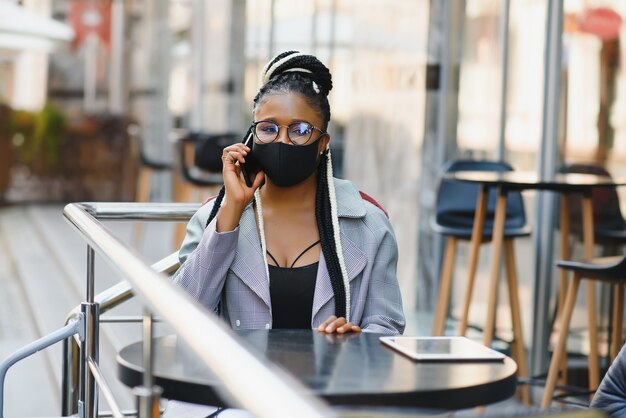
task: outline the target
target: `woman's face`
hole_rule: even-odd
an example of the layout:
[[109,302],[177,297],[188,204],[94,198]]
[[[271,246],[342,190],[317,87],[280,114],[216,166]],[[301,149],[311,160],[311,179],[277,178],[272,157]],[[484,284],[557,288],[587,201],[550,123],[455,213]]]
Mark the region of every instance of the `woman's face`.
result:
[[[309,105],[303,96],[297,93],[289,92],[291,93],[276,93],[268,95],[259,103],[254,112],[254,121],[260,121],[264,120],[273,122],[281,126],[286,126],[295,122],[307,122],[320,129],[324,125],[322,117],[317,110]],[[319,152],[323,151],[326,147],[330,139],[329,135],[324,135],[318,142],[318,148]],[[286,128],[281,128],[279,134],[278,141],[288,144],[291,144],[288,137]],[[322,133],[316,129],[313,133],[312,141],[316,140]]]

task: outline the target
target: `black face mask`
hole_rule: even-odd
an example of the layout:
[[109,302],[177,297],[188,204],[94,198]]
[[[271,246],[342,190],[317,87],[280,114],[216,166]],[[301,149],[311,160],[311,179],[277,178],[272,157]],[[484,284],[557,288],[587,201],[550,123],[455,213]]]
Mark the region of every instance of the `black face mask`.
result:
[[317,168],[318,164],[318,139],[310,144],[301,146],[289,145],[282,142],[275,142],[267,144],[263,144],[253,143],[253,150],[254,158],[273,184],[280,187],[287,187],[295,185],[303,181],[313,174]]

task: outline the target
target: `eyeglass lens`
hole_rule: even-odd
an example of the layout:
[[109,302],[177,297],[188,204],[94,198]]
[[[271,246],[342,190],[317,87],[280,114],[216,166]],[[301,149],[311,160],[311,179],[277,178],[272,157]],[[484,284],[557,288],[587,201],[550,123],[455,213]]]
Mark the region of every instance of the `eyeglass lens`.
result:
[[[307,143],[311,137],[314,128],[312,125],[306,122],[296,122],[287,126],[287,130],[288,136],[292,143],[299,145],[303,145]],[[279,135],[280,126],[275,123],[267,121],[260,121],[255,126],[255,133],[260,142],[267,143],[273,142]]]

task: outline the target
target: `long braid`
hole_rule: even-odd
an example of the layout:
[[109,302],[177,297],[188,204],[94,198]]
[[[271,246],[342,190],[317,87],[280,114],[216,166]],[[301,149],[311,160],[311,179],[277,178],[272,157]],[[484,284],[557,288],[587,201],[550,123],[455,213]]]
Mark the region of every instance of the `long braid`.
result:
[[267,246],[265,233],[264,228],[263,212],[260,191],[261,190],[257,189],[254,194],[254,198],[256,206],[256,210],[257,220],[260,238],[262,252],[264,259],[265,270],[268,283],[270,282],[269,269],[267,258]]
[[316,198],[316,217],[320,238],[322,250],[326,262],[335,299],[335,315],[338,317],[345,317],[349,322],[349,287],[346,286],[347,282],[347,274],[344,279],[343,271],[345,271],[345,267],[342,268],[343,255],[339,256],[341,245],[339,237],[338,224],[338,220],[333,214],[330,189],[329,184],[333,182],[332,175],[329,179],[328,172],[328,166],[330,162],[328,160],[327,152],[321,156],[318,171],[318,180]]
[[326,160],[327,184],[329,197],[328,201],[331,209],[331,222],[335,245],[335,254],[337,257],[340,269],[342,282],[345,293],[345,300],[346,308],[345,317],[348,322],[350,321],[351,313],[350,307],[351,305],[351,300],[349,279],[346,268],[342,245],[340,237],[340,232],[336,193],[334,184],[334,180],[330,147],[327,147],[326,154]]
[[215,217],[217,214],[221,206],[221,204],[225,195],[225,186],[222,186],[216,198],[209,216],[205,226],[205,229]]

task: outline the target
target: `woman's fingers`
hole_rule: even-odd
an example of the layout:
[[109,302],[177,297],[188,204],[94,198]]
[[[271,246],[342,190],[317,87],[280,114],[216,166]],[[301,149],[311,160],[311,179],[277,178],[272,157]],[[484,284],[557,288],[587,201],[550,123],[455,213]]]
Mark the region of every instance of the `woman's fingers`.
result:
[[347,323],[342,326],[338,328],[337,328],[336,332],[340,334],[354,332],[360,332],[361,328],[358,326],[351,323]]
[[353,332],[359,332],[361,331],[360,327],[348,322],[336,328],[335,332],[339,334],[341,334]]
[[239,162],[241,164],[245,163],[245,157],[250,150],[247,146],[237,143],[224,148],[222,158],[224,164],[235,164],[235,162]]
[[241,170],[240,165],[245,164],[245,157],[250,153],[250,148],[241,143],[237,143],[224,148],[222,156],[224,182],[231,199],[241,203],[245,201],[246,204],[249,201],[251,192],[250,189],[255,190],[260,186],[264,178],[263,176],[256,176],[253,180],[253,186],[249,189],[240,175]]
[[318,327],[318,331],[325,331],[325,330],[333,321],[337,320],[337,317],[333,315],[332,315]]
[[358,326],[346,321],[347,320],[343,317],[338,318],[333,315],[318,327],[317,330],[321,332],[330,333],[338,333],[340,334],[352,332],[360,332],[361,328]]
[[252,188],[248,188],[244,180],[240,174],[241,170],[240,165],[245,163],[245,157],[250,152],[250,148],[241,143],[237,143],[224,148],[222,155],[223,168],[222,172],[223,176],[224,185],[228,198],[222,206],[218,214],[218,222],[217,227],[219,232],[228,231],[232,231],[239,223],[242,214],[246,206],[253,197],[254,190],[259,187],[263,179],[260,175],[256,177]]

